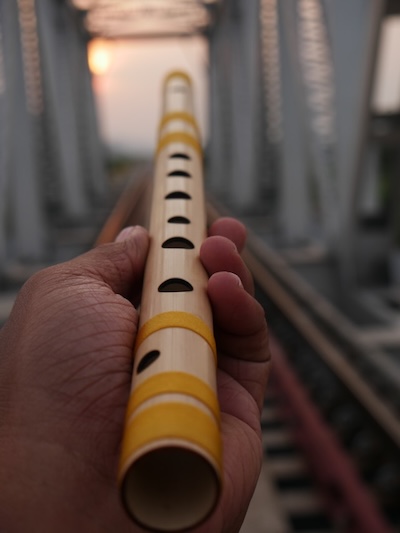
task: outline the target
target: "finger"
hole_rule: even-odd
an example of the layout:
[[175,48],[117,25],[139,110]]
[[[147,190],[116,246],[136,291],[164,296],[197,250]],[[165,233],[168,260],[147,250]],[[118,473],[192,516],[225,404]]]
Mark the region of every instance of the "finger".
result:
[[235,244],[227,238],[222,236],[213,236],[207,238],[203,243],[200,250],[200,258],[205,268],[210,276],[221,271],[231,272],[239,276],[244,287],[250,294],[254,294],[254,285],[252,277],[248,269],[242,259]]
[[261,305],[243,288],[236,275],[228,272],[218,272],[211,277],[208,284],[208,294],[212,306],[217,340],[219,350],[232,357],[257,362],[269,360],[267,327],[264,310]]
[[240,253],[243,249],[245,244],[247,233],[246,227],[242,223],[237,220],[233,218],[227,217],[222,217],[217,220],[213,223],[209,229],[209,236],[222,236],[227,238],[231,240],[236,246]]

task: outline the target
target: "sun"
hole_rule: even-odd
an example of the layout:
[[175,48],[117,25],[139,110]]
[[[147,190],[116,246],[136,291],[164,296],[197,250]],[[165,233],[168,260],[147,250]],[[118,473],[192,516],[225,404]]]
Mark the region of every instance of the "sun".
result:
[[94,39],[90,41],[88,48],[88,63],[92,74],[99,76],[106,74],[109,70],[111,65],[112,57],[112,52],[110,44],[106,41],[101,39]]

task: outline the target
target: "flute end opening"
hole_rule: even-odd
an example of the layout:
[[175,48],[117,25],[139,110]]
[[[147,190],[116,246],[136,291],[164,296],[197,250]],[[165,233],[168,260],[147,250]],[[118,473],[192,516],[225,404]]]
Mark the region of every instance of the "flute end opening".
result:
[[163,532],[182,531],[196,526],[208,518],[215,508],[219,499],[220,491],[220,480],[213,466],[201,455],[192,450],[176,447],[168,447],[151,451],[136,460],[130,467],[125,475],[122,490],[122,495],[126,509],[136,522],[152,530]]

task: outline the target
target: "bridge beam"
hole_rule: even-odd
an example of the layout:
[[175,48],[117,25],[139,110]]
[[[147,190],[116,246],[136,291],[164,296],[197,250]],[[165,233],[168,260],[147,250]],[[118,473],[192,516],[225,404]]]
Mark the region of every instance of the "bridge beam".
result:
[[56,171],[54,181],[60,180],[55,188],[60,203],[66,214],[74,219],[79,219],[87,213],[88,206],[84,184],[82,157],[79,144],[78,114],[76,102],[75,83],[76,77],[80,75],[77,69],[76,58],[71,55],[74,36],[71,31],[68,19],[68,8],[64,2],[56,2],[52,0],[42,0],[36,3],[40,39],[44,92],[47,106],[46,115],[47,125],[49,133],[48,140],[54,151]]
[[229,88],[231,53],[229,48],[228,19],[220,13],[218,24],[211,32],[209,40],[209,65],[210,119],[210,141],[208,149],[209,159],[209,171],[208,178],[211,189],[218,197],[228,197],[231,169],[230,148],[230,107],[230,86]]
[[6,119],[3,131],[3,143],[5,159],[2,165],[5,172],[1,178],[2,198],[0,205],[0,223],[8,233],[10,249],[7,254],[19,259],[37,260],[44,256],[46,241],[46,234],[40,194],[37,159],[38,121],[29,110],[28,95],[28,88],[21,37],[20,14],[17,1],[0,3],[0,16],[3,45],[5,84],[4,98]]
[[225,2],[220,7],[218,20],[212,32],[210,43],[211,143],[210,142],[211,180],[212,188],[238,211],[249,211],[259,202],[260,178],[260,147],[261,116],[259,111],[262,97],[261,77],[259,1],[234,0],[232,3]]
[[371,93],[380,30],[385,9],[385,0],[322,0],[326,15],[332,50],[334,69],[336,124],[336,163],[339,200],[342,211],[340,233],[340,247],[338,251],[342,281],[346,284],[355,285],[357,274],[355,256],[355,242],[359,195],[362,176],[363,160],[365,156],[366,138],[369,128]]
[[311,224],[310,185],[308,150],[306,140],[307,136],[306,113],[303,84],[301,75],[298,51],[296,0],[288,0],[284,2],[278,2],[279,42],[281,65],[281,84],[282,96],[281,100],[282,116],[281,171],[281,182],[279,192],[279,222],[285,240],[289,243],[308,241]]
[[241,211],[246,211],[254,207],[258,203],[260,186],[259,165],[259,149],[261,93],[260,24],[259,12],[260,8],[259,1],[238,0],[232,2],[231,21],[232,70],[232,124],[233,128],[232,159],[233,164],[231,169],[232,175],[231,201],[235,207]]

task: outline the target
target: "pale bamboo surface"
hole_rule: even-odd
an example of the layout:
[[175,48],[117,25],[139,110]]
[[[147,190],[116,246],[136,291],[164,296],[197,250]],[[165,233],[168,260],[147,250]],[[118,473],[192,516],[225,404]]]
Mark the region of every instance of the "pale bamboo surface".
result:
[[193,98],[191,81],[185,73],[177,72],[169,75],[165,81],[163,99],[163,114],[160,121],[159,141],[156,153],[152,204],[149,229],[151,240],[144,281],[138,338],[134,358],[132,390],[127,412],[120,467],[121,496],[129,513],[140,524],[157,531],[180,531],[196,525],[206,519],[216,505],[221,491],[221,443],[219,427],[219,410],[216,392],[216,352],[212,329],[212,315],[206,292],[207,276],[199,259],[199,249],[206,236],[206,224],[201,143],[196,122],[193,116]]

